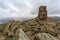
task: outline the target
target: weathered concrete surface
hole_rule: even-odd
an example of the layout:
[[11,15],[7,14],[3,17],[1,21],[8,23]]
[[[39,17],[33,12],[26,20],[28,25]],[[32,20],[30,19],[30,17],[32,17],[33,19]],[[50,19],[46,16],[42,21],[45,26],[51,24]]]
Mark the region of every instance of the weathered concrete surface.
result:
[[47,18],[47,10],[46,6],[40,6],[39,9],[38,18],[40,18],[40,20],[46,20]]

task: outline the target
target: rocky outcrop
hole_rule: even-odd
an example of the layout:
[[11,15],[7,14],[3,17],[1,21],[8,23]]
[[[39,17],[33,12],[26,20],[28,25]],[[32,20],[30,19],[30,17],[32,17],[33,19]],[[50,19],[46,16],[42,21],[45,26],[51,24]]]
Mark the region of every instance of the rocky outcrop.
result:
[[[23,22],[17,21],[11,21],[6,23],[0,24],[0,40],[60,40],[60,20],[59,20],[52,18],[47,17],[47,15],[46,6],[42,6],[39,8],[39,12],[38,17],[37,17],[33,19],[28,20]],[[43,22],[43,20],[44,20],[44,21]]]
[[55,37],[48,33],[38,33],[35,37],[35,39],[33,40],[59,40],[59,39]]

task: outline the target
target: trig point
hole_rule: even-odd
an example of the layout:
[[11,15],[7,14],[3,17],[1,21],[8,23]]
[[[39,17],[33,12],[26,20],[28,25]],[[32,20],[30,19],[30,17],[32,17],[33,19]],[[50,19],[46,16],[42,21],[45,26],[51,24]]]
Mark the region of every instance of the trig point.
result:
[[47,13],[46,6],[40,6],[39,9],[38,18],[41,20],[46,20],[47,18]]

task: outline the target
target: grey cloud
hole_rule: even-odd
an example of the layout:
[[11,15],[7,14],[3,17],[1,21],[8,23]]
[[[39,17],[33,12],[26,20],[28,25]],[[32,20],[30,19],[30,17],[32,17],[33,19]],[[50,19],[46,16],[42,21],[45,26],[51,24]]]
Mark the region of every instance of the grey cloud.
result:
[[[56,16],[60,15],[59,13],[60,13],[59,9],[60,11],[60,7],[59,3],[60,5],[60,0],[0,0],[0,6],[1,10],[0,8],[1,12],[0,10],[0,16],[4,17],[36,17],[38,14],[39,7],[42,5],[46,5],[47,7],[48,12],[48,16],[52,16],[50,15]],[[9,16],[9,15],[10,15],[11,16]]]

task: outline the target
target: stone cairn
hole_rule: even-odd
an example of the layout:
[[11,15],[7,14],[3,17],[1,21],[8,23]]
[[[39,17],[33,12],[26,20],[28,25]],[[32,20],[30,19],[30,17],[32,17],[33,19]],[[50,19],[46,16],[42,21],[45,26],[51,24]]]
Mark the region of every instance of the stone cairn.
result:
[[46,20],[47,18],[47,13],[46,6],[41,6],[39,7],[39,11],[38,18],[41,20]]

